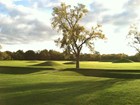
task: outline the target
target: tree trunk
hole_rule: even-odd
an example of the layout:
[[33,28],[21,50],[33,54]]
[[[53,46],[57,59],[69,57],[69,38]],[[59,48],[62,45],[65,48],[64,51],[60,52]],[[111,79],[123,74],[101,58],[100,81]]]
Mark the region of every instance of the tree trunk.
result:
[[79,54],[76,58],[76,69],[79,69],[80,68],[79,61]]

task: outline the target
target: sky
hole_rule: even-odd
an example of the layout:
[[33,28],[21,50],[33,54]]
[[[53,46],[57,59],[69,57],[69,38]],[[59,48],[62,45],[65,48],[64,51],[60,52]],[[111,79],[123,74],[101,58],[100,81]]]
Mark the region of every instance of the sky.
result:
[[[78,2],[79,3],[86,5],[86,7],[89,11],[87,15],[83,18],[82,22],[86,26],[91,27],[95,25],[96,24],[102,24],[103,31],[105,34],[107,38],[107,40],[96,40],[94,46],[95,44],[95,50],[100,52],[101,54],[124,53],[129,55],[133,55],[136,53],[135,49],[129,46],[128,43],[126,36],[128,33],[130,25],[134,23],[139,23],[140,19],[140,12],[139,14],[140,8],[140,0],[0,0],[0,45],[2,45],[2,47],[1,51],[5,51],[7,50],[11,51],[24,50],[24,51],[29,50],[34,50],[53,49],[58,51],[62,51],[54,42],[54,40],[58,38],[57,37],[61,36],[61,34],[56,32],[51,26],[52,10],[53,7],[58,6],[63,2],[69,5],[76,6]],[[88,49],[85,46],[82,51],[84,53],[89,53]]]

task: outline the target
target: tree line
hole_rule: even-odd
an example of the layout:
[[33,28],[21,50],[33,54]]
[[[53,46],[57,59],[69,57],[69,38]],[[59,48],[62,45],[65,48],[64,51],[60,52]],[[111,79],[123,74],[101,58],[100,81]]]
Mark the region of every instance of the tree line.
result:
[[[8,51],[0,52],[0,60],[75,60],[75,58],[72,53],[68,56],[67,57],[65,52],[59,52],[54,50],[50,50],[44,49],[46,50],[37,51],[29,50],[24,52],[23,50],[19,50],[15,52]],[[140,54],[136,54],[132,56],[129,56],[125,54],[101,54],[98,52],[97,52],[93,54],[86,54],[88,53],[82,54],[80,54],[80,60],[83,61],[103,61],[107,62],[112,61],[110,62],[122,59],[128,59],[136,62],[140,62]]]

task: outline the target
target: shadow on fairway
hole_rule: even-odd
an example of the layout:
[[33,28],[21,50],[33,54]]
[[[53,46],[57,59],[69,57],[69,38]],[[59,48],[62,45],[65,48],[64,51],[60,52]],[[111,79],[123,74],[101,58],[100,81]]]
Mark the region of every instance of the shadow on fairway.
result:
[[[9,98],[0,100],[1,103],[5,103],[2,105],[25,105],[25,101],[26,103],[26,105],[87,105],[88,104],[92,105],[93,101],[95,104],[102,105],[102,100],[107,100],[107,104],[108,103],[112,104],[112,100],[109,99],[113,97],[117,98],[120,95],[122,95],[122,93],[121,92],[117,94],[118,96],[114,95],[114,93],[105,93],[105,90],[112,87],[113,85],[114,84],[119,83],[120,85],[126,83],[127,81],[128,80],[118,79],[110,79],[108,80],[92,81],[88,80],[84,81],[66,82],[62,82],[45,83],[27,84],[25,84],[13,87],[1,88],[1,94],[14,94],[15,92],[19,94],[17,94],[9,97]],[[96,96],[90,98],[86,95],[88,95],[94,94]],[[82,96],[85,95],[83,98],[79,96]],[[80,99],[76,98],[79,97]],[[104,94],[101,93],[104,92]],[[96,93],[97,93],[98,93],[97,96]],[[105,94],[110,94],[108,95]],[[88,98],[88,102],[87,100]],[[124,95],[124,92],[123,94]],[[118,102],[118,99],[117,100]]]
[[39,68],[25,67],[14,67],[4,66],[0,66],[0,74],[28,74],[38,72],[44,70],[55,70],[52,68]]
[[68,68],[70,69],[65,69],[62,71],[71,71],[76,72],[85,76],[89,76],[100,77],[115,78],[120,78],[125,79],[129,78],[127,79],[140,79],[140,70],[114,70],[100,69],[80,69],[78,70],[74,68]]

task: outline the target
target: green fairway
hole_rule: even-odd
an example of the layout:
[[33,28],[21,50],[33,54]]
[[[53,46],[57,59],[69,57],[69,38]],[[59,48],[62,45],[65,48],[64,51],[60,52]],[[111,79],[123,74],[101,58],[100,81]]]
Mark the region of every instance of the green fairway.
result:
[[9,61],[0,61],[0,105],[140,105],[140,63],[122,63],[100,62],[80,62],[81,69],[75,71],[75,64],[67,61]]

